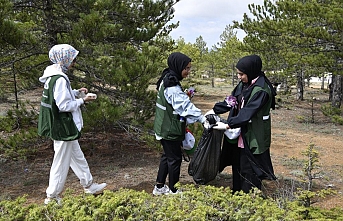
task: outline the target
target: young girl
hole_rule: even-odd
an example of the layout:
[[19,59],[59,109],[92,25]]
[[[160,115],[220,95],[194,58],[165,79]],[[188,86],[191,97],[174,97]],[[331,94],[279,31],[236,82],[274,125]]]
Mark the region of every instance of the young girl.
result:
[[228,106],[226,101],[216,103],[213,109],[215,114],[221,114],[230,111],[227,122],[226,128],[241,128],[241,133],[236,143],[229,142],[224,140],[221,159],[221,170],[228,165],[232,165],[233,179],[233,191],[238,191],[242,190],[247,193],[254,187],[261,189],[263,179],[276,179],[274,173],[270,155],[271,133],[271,125],[270,108],[275,109],[275,98],[276,94],[273,86],[262,71],[262,61],[260,57],[256,55],[250,55],[240,59],[236,65],[238,78],[240,81],[233,91],[231,95],[236,98],[238,105],[232,107]]
[[[157,83],[157,89],[158,91],[156,105],[156,111],[154,124],[155,138],[161,142],[164,151],[161,157],[160,163],[155,186],[153,192],[154,195],[166,194],[179,192],[174,186],[179,180],[182,157],[181,145],[185,137],[186,122],[189,124],[197,122],[205,123],[206,119],[201,112],[191,101],[189,97],[182,89],[180,82],[187,77],[191,69],[191,59],[187,56],[178,52],[174,52],[168,58],[168,67],[163,72],[161,77]],[[169,188],[165,183],[167,175],[169,176]]]
[[49,53],[49,58],[53,64],[47,67],[44,72],[42,77],[39,78],[40,82],[44,83],[44,88],[39,115],[38,132],[40,135],[49,137],[53,140],[54,148],[54,156],[52,165],[50,171],[49,185],[46,191],[47,197],[43,203],[47,204],[52,201],[55,201],[61,205],[61,199],[59,195],[63,190],[69,168],[70,167],[78,178],[86,193],[95,194],[100,192],[106,187],[106,183],[98,184],[93,182],[93,178],[90,172],[88,164],[80,147],[78,140],[83,123],[82,115],[80,107],[84,102],[94,100],[94,97],[85,96],[84,98],[77,98],[81,92],[87,93],[88,91],[85,87],[78,90],[72,90],[69,79],[66,73],[68,69],[72,68],[76,60],[79,51],[67,44],[60,44],[52,47]]

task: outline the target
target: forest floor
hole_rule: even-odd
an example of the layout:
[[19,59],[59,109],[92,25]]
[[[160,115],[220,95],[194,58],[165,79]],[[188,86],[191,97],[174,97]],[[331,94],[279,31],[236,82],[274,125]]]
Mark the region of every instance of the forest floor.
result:
[[[321,178],[313,180],[315,190],[330,188],[337,191],[335,195],[317,199],[313,205],[324,208],[343,207],[343,126],[332,124],[329,118],[323,115],[321,109],[322,105],[328,103],[328,94],[316,88],[306,88],[307,92],[304,101],[296,101],[294,94],[289,96],[278,96],[278,108],[271,113],[272,121],[272,133],[271,156],[275,173],[279,180],[263,182],[263,189],[267,194],[274,195],[277,189],[279,194],[289,198],[297,184],[305,186],[299,181],[307,179],[300,178],[306,157],[303,153],[310,144],[314,144],[315,149],[319,154],[318,168],[313,171],[319,173]],[[160,148],[152,148],[132,138],[130,134],[122,131],[107,131],[98,134],[84,133],[79,141],[89,164],[95,182],[106,182],[108,185],[106,189],[115,191],[121,188],[129,188],[139,191],[152,192],[154,186],[158,168],[160,155]],[[49,172],[53,156],[52,142],[48,142],[41,145],[37,154],[25,160],[7,160],[0,156],[0,200],[13,199],[27,194],[27,202],[42,204],[44,199],[49,177]],[[212,108],[215,102],[222,101],[225,96],[230,93],[231,89],[222,87],[199,86],[192,102],[204,112]],[[231,167],[226,167],[226,169],[207,185],[231,187]],[[64,189],[70,188],[74,194],[82,194],[82,189],[77,178],[70,169]],[[188,175],[188,162],[184,161],[181,166],[180,184],[194,183],[192,177]],[[40,101],[41,89],[25,93],[25,98],[35,102]],[[0,106],[0,112],[4,112],[9,106],[3,103]],[[6,136],[1,131],[0,136]]]

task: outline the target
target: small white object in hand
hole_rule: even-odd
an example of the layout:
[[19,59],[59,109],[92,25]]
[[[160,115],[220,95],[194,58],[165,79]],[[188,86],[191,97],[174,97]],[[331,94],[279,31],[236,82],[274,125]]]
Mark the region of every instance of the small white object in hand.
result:
[[97,97],[97,95],[93,93],[87,93],[86,96],[88,97],[92,97],[90,98],[96,99]]

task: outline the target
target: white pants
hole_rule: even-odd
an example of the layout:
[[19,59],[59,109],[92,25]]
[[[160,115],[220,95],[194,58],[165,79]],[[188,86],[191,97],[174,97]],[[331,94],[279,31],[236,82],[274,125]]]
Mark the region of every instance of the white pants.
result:
[[70,141],[54,141],[54,157],[52,165],[50,171],[49,186],[46,190],[47,197],[52,198],[58,196],[63,190],[66,180],[68,173],[70,167],[79,179],[81,184],[84,188],[90,186],[93,180],[88,164],[80,147],[78,140]]

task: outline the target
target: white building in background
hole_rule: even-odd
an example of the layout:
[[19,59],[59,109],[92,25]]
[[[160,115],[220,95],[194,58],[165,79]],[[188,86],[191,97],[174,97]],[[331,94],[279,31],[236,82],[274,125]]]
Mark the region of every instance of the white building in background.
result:
[[[325,73],[324,76],[324,83],[329,84],[332,82],[332,73]],[[323,81],[322,77],[311,77],[310,79],[310,83],[322,83],[322,79]],[[304,80],[307,82],[307,79]]]

